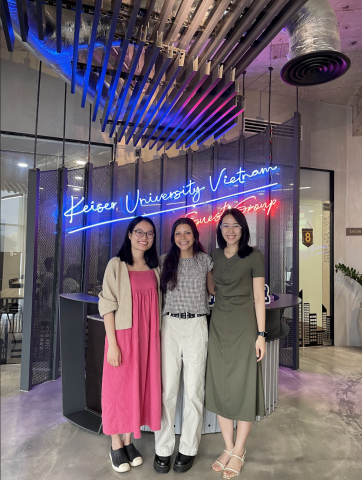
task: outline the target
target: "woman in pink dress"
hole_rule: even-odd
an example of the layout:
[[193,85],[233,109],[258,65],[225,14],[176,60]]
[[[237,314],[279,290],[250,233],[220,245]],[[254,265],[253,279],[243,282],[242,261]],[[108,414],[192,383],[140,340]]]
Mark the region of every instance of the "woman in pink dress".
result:
[[102,409],[103,431],[106,435],[110,435],[112,443],[109,455],[111,460],[113,469],[118,472],[125,472],[143,463],[142,457],[131,441],[131,433],[136,439],[141,437],[140,427],[147,424],[154,432],[160,429],[161,415],[160,324],[160,304],[158,260],[156,248],[156,231],[153,222],[148,218],[139,216],[132,220],[128,226],[123,244],[117,256],[110,260],[105,271],[102,291],[99,295],[99,311],[104,320],[106,333],[102,388]]

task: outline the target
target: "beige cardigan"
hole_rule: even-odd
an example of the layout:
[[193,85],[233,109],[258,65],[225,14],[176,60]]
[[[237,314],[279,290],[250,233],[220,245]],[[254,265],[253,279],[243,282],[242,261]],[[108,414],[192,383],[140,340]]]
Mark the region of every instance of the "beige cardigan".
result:
[[[99,295],[99,302],[98,304],[99,312],[102,318],[108,313],[115,312],[115,330],[127,329],[132,327],[132,298],[130,281],[126,263],[121,261],[118,257],[114,257],[109,262],[106,268],[103,281],[103,288]],[[157,280],[158,288],[158,294],[160,322],[161,327],[162,306],[160,290],[160,278],[159,267],[154,269]]]

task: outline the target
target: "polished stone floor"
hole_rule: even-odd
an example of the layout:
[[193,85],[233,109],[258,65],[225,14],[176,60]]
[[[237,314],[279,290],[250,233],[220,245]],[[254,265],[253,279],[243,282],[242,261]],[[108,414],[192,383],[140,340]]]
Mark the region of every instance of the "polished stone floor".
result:
[[[311,347],[300,351],[300,371],[293,371],[282,368],[280,372],[280,394],[278,407],[274,413],[254,426],[248,441],[246,462],[239,479],[262,480],[276,479],[281,480],[362,480],[362,348]],[[88,480],[120,478],[124,475],[130,480],[155,479],[160,477],[152,468],[154,452],[153,434],[147,432],[135,443],[144,456],[145,464],[126,474],[117,474],[111,469],[108,457],[109,441],[106,436],[90,434],[65,421],[61,413],[61,385],[59,380],[36,387],[29,393],[18,392],[20,372],[19,365],[1,366],[1,480],[8,480],[61,480]],[[214,480],[221,476],[214,473],[209,466],[223,448],[221,434],[209,434],[202,437],[199,453],[191,470],[181,477],[187,479]],[[181,476],[171,471],[165,478],[171,480]]]

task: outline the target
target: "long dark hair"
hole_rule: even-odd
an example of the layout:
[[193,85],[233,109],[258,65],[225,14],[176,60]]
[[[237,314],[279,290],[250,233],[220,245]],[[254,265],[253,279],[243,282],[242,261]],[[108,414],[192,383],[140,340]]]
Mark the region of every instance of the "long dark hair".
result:
[[217,229],[217,241],[220,248],[224,250],[227,245],[227,243],[222,234],[221,225],[225,216],[229,215],[233,216],[235,220],[242,228],[242,232],[241,237],[239,241],[239,245],[238,254],[240,258],[244,258],[248,256],[253,251],[252,247],[248,245],[250,238],[250,231],[248,226],[247,221],[243,213],[239,210],[235,208],[232,208],[224,211],[220,218]]
[[193,254],[194,256],[201,252],[205,253],[204,249],[199,240],[199,233],[195,222],[191,219],[182,217],[175,221],[172,227],[171,236],[171,246],[164,261],[162,271],[160,283],[161,289],[163,293],[166,293],[167,289],[172,290],[177,286],[177,273],[180,256],[180,250],[175,241],[175,232],[178,225],[185,224],[190,226],[194,237],[193,250]]
[[156,268],[158,265],[158,258],[156,246],[156,230],[155,226],[153,222],[150,218],[141,216],[137,216],[130,222],[127,228],[125,235],[123,244],[119,251],[117,255],[121,261],[125,262],[130,265],[134,265],[131,247],[131,242],[129,238],[129,233],[133,234],[132,233],[135,228],[140,222],[145,221],[149,223],[153,228],[154,235],[153,242],[151,248],[144,252],[144,258],[146,263],[149,268]]

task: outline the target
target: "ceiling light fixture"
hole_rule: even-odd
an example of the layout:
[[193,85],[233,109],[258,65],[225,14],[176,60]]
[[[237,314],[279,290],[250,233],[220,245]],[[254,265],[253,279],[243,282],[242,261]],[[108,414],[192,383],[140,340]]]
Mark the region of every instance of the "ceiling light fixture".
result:
[[2,200],[6,200],[16,198],[23,197],[23,195],[21,192],[20,194],[16,194],[4,196],[3,195]]
[[84,165],[88,162],[82,160],[78,160],[75,162],[79,165]]
[[24,163],[18,163],[18,166],[24,168],[28,167],[28,164]]

